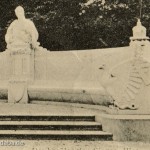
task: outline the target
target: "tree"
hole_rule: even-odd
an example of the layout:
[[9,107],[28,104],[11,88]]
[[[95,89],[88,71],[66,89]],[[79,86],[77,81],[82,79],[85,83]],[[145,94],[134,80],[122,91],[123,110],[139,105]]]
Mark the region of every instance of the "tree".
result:
[[[14,9],[19,5],[23,6],[26,13],[26,17],[32,19],[36,26],[38,30],[40,35],[39,40],[42,46],[50,50],[59,50],[86,49],[99,48],[112,47],[127,46],[129,43],[129,37],[132,36],[132,27],[135,26],[137,19],[139,16],[140,4],[135,0],[78,0],[72,0],[74,1],[66,0],[50,0],[52,1],[44,0],[32,0],[28,1],[20,0],[0,0],[0,16],[1,20],[0,25],[0,32],[1,36],[0,45],[0,50],[3,51],[6,49],[6,44],[4,38],[7,28],[11,22],[15,19]],[[150,19],[149,17],[150,7],[150,0],[143,0],[143,11],[142,22],[144,26],[148,29],[148,36],[150,33],[149,23]]]

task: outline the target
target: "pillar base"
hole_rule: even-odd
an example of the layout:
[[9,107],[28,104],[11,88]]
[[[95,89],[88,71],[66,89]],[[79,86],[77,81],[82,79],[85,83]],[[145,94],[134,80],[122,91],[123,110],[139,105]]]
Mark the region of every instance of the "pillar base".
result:
[[8,92],[8,103],[28,103],[28,99],[27,88],[27,81],[9,81]]

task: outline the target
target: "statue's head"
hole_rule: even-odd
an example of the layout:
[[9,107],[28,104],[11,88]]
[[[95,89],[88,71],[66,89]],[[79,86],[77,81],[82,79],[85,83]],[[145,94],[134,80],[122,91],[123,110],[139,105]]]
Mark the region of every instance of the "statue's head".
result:
[[15,9],[15,13],[18,18],[18,19],[22,19],[25,18],[24,10],[23,7],[19,6]]

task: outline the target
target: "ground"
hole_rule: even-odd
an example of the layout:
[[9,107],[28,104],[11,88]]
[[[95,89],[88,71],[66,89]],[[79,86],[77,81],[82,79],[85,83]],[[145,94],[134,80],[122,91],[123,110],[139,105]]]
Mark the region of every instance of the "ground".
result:
[[2,143],[5,142],[17,142],[16,140],[6,141],[0,140],[0,150],[149,150],[150,148],[150,143],[134,142],[122,142],[98,141],[55,141],[51,140],[47,141],[36,141],[30,140],[32,141],[24,140],[19,142],[24,143],[24,146],[3,146]]

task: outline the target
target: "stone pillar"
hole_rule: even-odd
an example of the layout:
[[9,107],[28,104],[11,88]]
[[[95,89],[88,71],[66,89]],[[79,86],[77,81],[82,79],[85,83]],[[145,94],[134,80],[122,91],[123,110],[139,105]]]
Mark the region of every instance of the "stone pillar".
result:
[[130,46],[134,48],[136,52],[136,49],[138,49],[142,46],[150,45],[149,44],[149,37],[146,36],[147,32],[146,34],[146,28],[144,26],[143,27],[141,22],[140,19],[138,19],[137,24],[134,28],[133,26],[132,32],[133,30],[133,35],[130,39]]
[[33,82],[34,78],[34,51],[30,52],[22,51],[21,52],[11,51],[10,54],[12,72],[11,75],[9,82],[8,91],[8,102],[11,103],[28,103],[28,94],[27,89],[29,81],[30,83]]
[[10,82],[9,80],[8,93],[8,103],[28,103],[28,99],[27,86],[27,82],[24,80],[20,81],[22,80],[18,81],[20,80],[11,80]]

